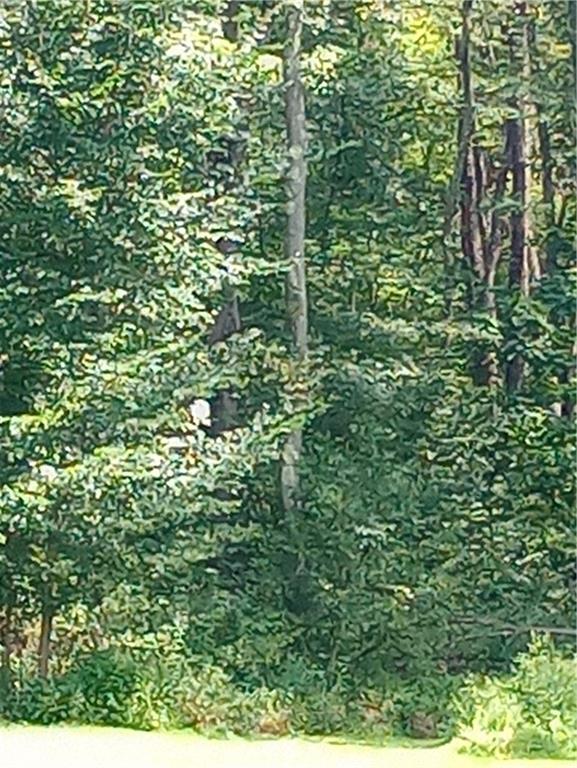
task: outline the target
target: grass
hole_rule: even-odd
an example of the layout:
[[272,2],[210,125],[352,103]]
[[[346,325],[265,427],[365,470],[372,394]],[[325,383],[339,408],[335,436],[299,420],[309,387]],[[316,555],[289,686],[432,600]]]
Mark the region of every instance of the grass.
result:
[[285,739],[273,741],[249,741],[237,738],[215,740],[185,733],[148,733],[106,728],[8,726],[0,729],[0,766],[30,766],[41,763],[44,768],[158,768],[422,768],[490,768],[501,765],[505,768],[560,768],[574,764],[570,762],[546,760],[510,760],[503,762],[458,754],[456,745],[424,746],[419,742],[406,746],[375,747],[352,744],[337,744],[324,740]]

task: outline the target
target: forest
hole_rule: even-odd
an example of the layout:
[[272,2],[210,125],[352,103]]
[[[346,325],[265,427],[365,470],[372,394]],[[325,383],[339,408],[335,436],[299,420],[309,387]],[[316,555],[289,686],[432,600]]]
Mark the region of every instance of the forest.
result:
[[575,140],[576,2],[566,0],[12,0],[0,10],[0,722],[77,723],[251,735],[317,734],[400,735],[429,740],[460,735],[478,754],[576,756],[577,752],[575,677]]

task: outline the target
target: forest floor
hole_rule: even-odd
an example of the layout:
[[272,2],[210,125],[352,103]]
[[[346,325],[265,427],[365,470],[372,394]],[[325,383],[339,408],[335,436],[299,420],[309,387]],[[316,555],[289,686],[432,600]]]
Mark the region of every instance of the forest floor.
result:
[[375,747],[332,743],[326,740],[285,739],[274,741],[221,740],[207,739],[184,733],[147,733],[106,728],[18,727],[0,728],[0,766],[25,768],[40,765],[44,768],[312,768],[492,768],[497,765],[506,768],[560,768],[574,764],[569,762],[541,760],[510,760],[503,762],[457,754],[454,745],[431,747]]

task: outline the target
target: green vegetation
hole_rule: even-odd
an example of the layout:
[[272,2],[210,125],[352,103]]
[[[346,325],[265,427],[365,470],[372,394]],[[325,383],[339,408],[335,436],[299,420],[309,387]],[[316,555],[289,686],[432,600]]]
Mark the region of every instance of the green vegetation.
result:
[[577,755],[577,670],[574,660],[560,658],[549,644],[535,641],[527,654],[522,654],[513,675],[496,679],[484,678],[474,680],[460,692],[457,713],[461,737],[465,738],[475,753],[503,756],[563,755],[569,757]]
[[364,739],[461,737],[468,750],[492,756],[571,756],[576,750],[574,649],[575,351],[575,8],[573,0],[305,0],[90,0],[22,0],[3,9],[0,29],[0,716],[9,722],[76,723],[257,735],[352,734]]
[[575,663],[559,654],[552,645],[538,641],[519,658],[512,674],[495,678],[477,677],[466,680],[438,676],[416,681],[403,681],[392,676],[380,691],[366,691],[354,700],[346,689],[314,687],[307,690],[262,687],[244,690],[218,668],[203,666],[201,659],[185,661],[185,650],[152,644],[147,648],[110,648],[79,657],[67,672],[47,679],[29,678],[15,692],[10,703],[10,715],[15,720],[47,724],[68,723],[110,725],[140,729],[191,729],[215,736],[231,735],[268,737],[302,733],[323,735],[329,733],[370,743],[388,743],[402,732],[430,741],[458,733],[465,747],[477,754],[529,757],[539,754],[568,758],[577,755],[577,707]]

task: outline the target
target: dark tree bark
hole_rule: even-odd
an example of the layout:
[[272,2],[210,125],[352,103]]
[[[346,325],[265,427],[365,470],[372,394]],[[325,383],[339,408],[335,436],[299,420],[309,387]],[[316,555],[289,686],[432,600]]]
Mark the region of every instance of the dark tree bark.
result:
[[[462,95],[462,106],[459,124],[459,143],[455,168],[460,184],[459,206],[462,253],[469,273],[469,302],[471,311],[487,313],[490,317],[496,317],[496,306],[494,296],[495,276],[501,253],[501,240],[502,224],[495,206],[502,196],[506,181],[506,167],[494,174],[488,153],[475,141],[475,101],[470,49],[472,0],[464,0],[462,7],[462,21],[461,36],[457,47]],[[492,385],[498,380],[498,370],[494,352],[483,345],[476,345],[472,355],[472,380],[479,385]],[[449,237],[454,204],[450,195],[445,221],[445,238]],[[493,200],[493,211],[489,217],[483,212],[489,199],[493,175],[496,179]]]
[[523,118],[519,117],[509,121],[508,127],[511,156],[512,192],[517,204],[510,217],[511,231],[511,255],[509,267],[509,284],[512,289],[519,290],[524,297],[529,295],[529,252],[528,240],[529,232],[527,214],[526,210],[528,199],[526,143],[526,135]]
[[456,44],[456,56],[459,72],[459,82],[462,94],[462,102],[457,131],[457,151],[454,168],[445,203],[445,215],[443,231],[443,240],[445,283],[445,305],[447,313],[450,317],[452,308],[454,281],[454,266],[450,240],[454,217],[462,199],[462,186],[471,146],[471,141],[474,129],[474,116],[473,93],[471,74],[470,49],[470,23],[473,0],[464,0],[462,6],[462,24],[460,37]]
[[0,694],[4,691],[9,690],[11,686],[11,669],[12,633],[12,609],[9,604],[4,611],[4,615],[0,617],[0,642],[2,646],[2,661],[0,669]]
[[476,296],[485,279],[485,265],[483,255],[483,242],[479,207],[485,191],[484,174],[478,169],[480,151],[478,147],[470,147],[467,153],[462,182],[461,215],[461,240],[463,253],[473,276],[471,292],[471,302],[474,307],[478,304]]
[[[529,107],[527,97],[523,96],[513,100],[512,105],[517,113],[516,117],[510,119],[507,124],[512,180],[512,193],[516,203],[510,217],[511,239],[511,251],[509,267],[509,285],[511,290],[525,297],[529,297],[531,272],[535,278],[541,277],[536,265],[535,256],[531,251],[530,238],[529,200],[530,186],[529,162],[530,140],[528,121]],[[530,77],[529,42],[529,29],[527,15],[527,4],[524,0],[515,4],[515,9],[519,19],[519,28],[516,35],[511,34],[510,39],[512,61],[521,60],[520,71],[524,77]],[[525,372],[525,361],[520,353],[515,353],[508,363],[506,374],[506,384],[508,392],[513,393],[521,388]]]
[[[236,428],[240,425],[238,409],[238,400],[233,391],[228,389],[219,391],[210,400],[211,422],[210,426],[206,431],[212,437],[217,437],[221,434]],[[226,302],[220,311],[210,332],[208,342],[209,346],[224,342],[233,335],[241,331],[241,319],[238,298],[232,286],[225,284],[225,292]]]
[[485,300],[488,311],[495,317],[497,316],[496,310],[494,289],[497,270],[502,256],[502,247],[506,226],[502,215],[499,210],[499,206],[503,199],[506,189],[509,172],[509,152],[507,131],[504,129],[504,148],[497,166],[493,166],[491,174],[494,181],[494,187],[491,202],[491,210],[487,227],[487,235],[484,245],[484,256],[486,268],[486,281],[487,287]]
[[240,5],[240,0],[229,0],[224,10],[224,14],[221,23],[224,37],[230,42],[237,42],[238,40],[239,31],[238,22],[236,18]]
[[233,293],[219,312],[209,335],[208,344],[212,346],[217,343],[224,341],[241,330],[241,323],[238,299],[237,295]]
[[[225,341],[233,335],[241,331],[242,327],[238,295],[234,288],[226,278],[223,285],[225,302],[217,316],[208,338],[209,347]],[[216,437],[239,426],[238,400],[232,390],[219,390],[210,400],[211,412],[211,425],[206,431],[212,437]],[[225,162],[233,169],[234,173],[229,183],[233,187],[240,182],[239,169],[245,158],[246,141],[242,136],[242,131],[247,130],[247,126],[243,124],[240,131],[241,137],[223,137],[223,143],[226,148],[224,154]],[[239,26],[236,18],[241,4],[239,0],[230,0],[225,7],[221,22],[223,34],[229,42],[237,43],[239,36]],[[222,237],[212,244],[226,260],[228,255],[238,251],[242,244],[226,237]],[[236,102],[242,107],[243,99],[239,96]]]
[[540,117],[538,126],[539,144],[539,150],[541,162],[541,175],[542,197],[545,213],[545,225],[546,229],[545,242],[545,272],[552,272],[555,267],[555,255],[553,231],[556,223],[555,202],[555,188],[553,178],[553,164],[551,152],[549,126],[546,120]]
[[47,677],[49,669],[51,646],[51,638],[53,621],[54,615],[53,610],[49,604],[45,604],[42,611],[38,655],[38,666],[40,677]]

